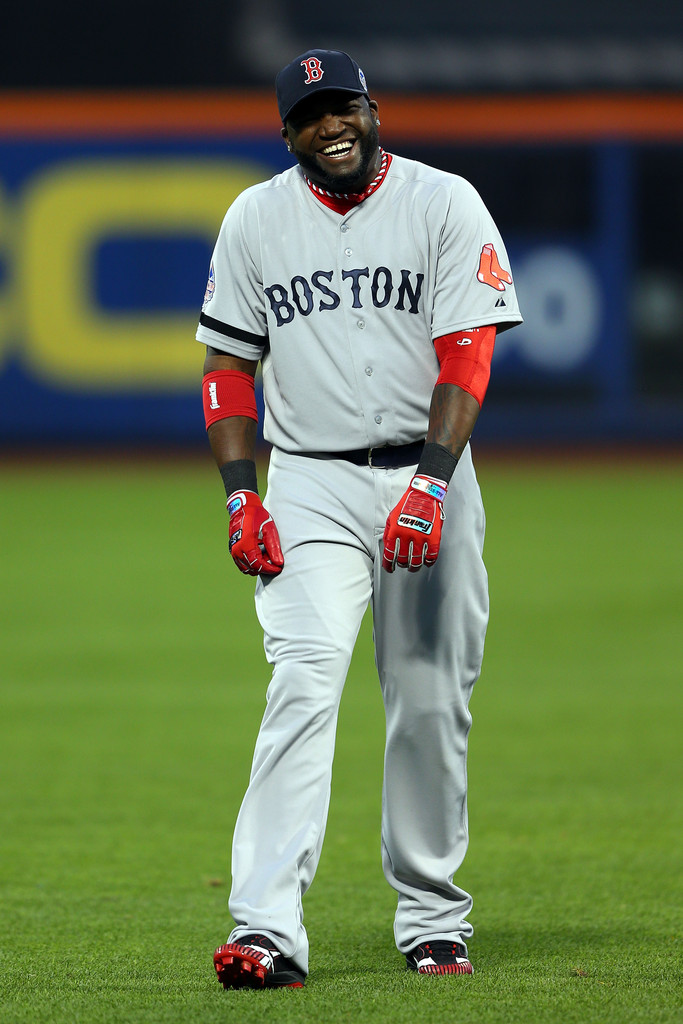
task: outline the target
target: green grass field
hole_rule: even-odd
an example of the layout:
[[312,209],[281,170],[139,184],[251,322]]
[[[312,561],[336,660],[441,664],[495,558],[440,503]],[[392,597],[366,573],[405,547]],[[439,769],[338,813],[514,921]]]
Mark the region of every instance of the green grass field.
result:
[[312,945],[310,978],[304,991],[225,993],[214,979],[210,955],[226,933],[230,833],[247,776],[268,673],[251,599],[253,582],[239,575],[229,562],[220,482],[206,453],[193,464],[95,463],[6,467],[0,474],[0,633],[0,882],[0,1020],[5,1024],[148,1024],[395,1022],[399,1024],[681,1021],[681,836],[683,832],[681,765],[682,468],[680,463],[577,463],[477,460],[488,514],[487,552],[493,613],[482,677],[475,690],[470,755],[470,851],[459,880],[474,896],[473,978],[422,978],[407,974],[392,939],[393,896],[380,869],[379,819],[383,724],[367,620],[361,634],[342,707],[331,813],[321,867],[304,907]]

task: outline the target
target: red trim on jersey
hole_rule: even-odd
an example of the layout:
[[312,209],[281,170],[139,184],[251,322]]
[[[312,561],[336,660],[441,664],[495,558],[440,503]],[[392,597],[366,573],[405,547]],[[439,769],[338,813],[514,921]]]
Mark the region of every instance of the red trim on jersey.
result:
[[312,194],[324,205],[342,215],[346,214],[355,206],[359,204],[378,189],[383,182],[393,157],[380,148],[381,162],[379,173],[367,187],[360,193],[343,194],[329,192],[313,182],[304,174],[304,178]]
[[448,383],[455,384],[473,396],[481,407],[489,383],[491,362],[495,343],[496,329],[495,325],[491,325],[454,333],[435,339],[434,344],[441,369],[436,384]]
[[217,370],[204,376],[202,382],[202,392],[204,412],[207,429],[215,422],[221,419],[236,416],[243,416],[258,420],[255,393],[255,380],[250,374],[233,370]]

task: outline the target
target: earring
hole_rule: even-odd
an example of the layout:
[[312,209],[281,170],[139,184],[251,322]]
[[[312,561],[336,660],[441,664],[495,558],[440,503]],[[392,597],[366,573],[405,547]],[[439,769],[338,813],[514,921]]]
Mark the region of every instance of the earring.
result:
[[288,152],[292,153],[292,146],[290,142],[287,142],[287,148]]
[[376,125],[379,126],[380,126],[381,122],[378,117],[376,120]]

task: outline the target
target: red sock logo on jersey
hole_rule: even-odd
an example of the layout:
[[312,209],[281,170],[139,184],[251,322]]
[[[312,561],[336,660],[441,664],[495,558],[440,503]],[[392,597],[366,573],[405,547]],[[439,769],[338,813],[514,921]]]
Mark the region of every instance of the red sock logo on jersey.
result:
[[512,284],[512,278],[509,272],[505,270],[501,267],[495,250],[492,243],[487,243],[483,247],[481,252],[477,277],[479,281],[492,287],[499,291],[505,291],[505,284]]
[[308,85],[321,80],[324,74],[320,60],[314,56],[301,61],[301,66],[306,69],[307,75],[304,84]]

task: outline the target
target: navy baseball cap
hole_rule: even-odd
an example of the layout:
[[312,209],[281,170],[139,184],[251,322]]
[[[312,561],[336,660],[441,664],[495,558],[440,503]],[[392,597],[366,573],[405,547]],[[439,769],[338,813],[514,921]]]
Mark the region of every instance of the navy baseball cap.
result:
[[352,58],[343,51],[312,49],[300,55],[280,71],[276,78],[276,93],[279,112],[283,123],[297,104],[312,94],[326,90],[336,90],[358,95],[368,96],[366,81],[363,72]]

